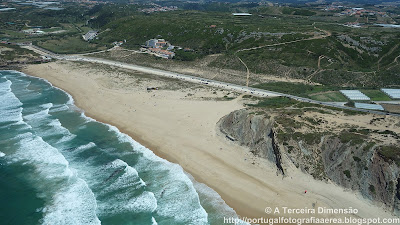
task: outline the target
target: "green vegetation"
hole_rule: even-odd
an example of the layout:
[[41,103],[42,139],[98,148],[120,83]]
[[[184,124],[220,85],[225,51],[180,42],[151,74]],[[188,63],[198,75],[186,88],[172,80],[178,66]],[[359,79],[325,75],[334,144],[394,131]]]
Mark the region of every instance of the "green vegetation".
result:
[[369,188],[370,192],[375,194],[375,186],[374,185],[370,185]]
[[392,193],[394,189],[394,185],[395,186],[393,181],[389,181],[388,186],[388,192],[391,193]]
[[360,91],[369,97],[370,97],[372,101],[391,101],[391,99],[385,94],[381,91],[379,90],[365,89]]
[[361,160],[359,157],[355,156],[353,156],[353,160],[357,162],[360,162]]
[[392,161],[396,163],[396,164],[400,166],[400,147],[392,145],[388,145],[390,146],[380,146],[377,151],[379,155],[383,157],[386,161]]
[[180,50],[175,51],[175,55],[176,54],[174,58],[177,60],[186,61],[193,61],[201,57],[201,55],[195,52]]
[[54,52],[65,54],[70,54],[78,52],[90,52],[98,50],[103,50],[107,48],[99,48],[98,45],[86,42],[80,37],[72,36],[67,36],[61,39],[53,39],[42,41],[40,41],[36,42],[37,45],[44,48]]
[[38,56],[38,54],[34,52],[18,46],[14,45],[0,44],[0,61],[7,60],[13,61],[26,56],[33,57]]
[[312,85],[301,83],[279,82],[272,82],[270,83],[265,83],[254,85],[254,87],[262,89],[274,91],[282,93],[295,95],[298,96],[310,98],[314,100],[326,102],[346,102],[347,98],[337,90],[345,89],[343,88],[334,86],[326,85]]
[[[116,9],[112,6],[105,6],[96,11],[97,18],[89,21],[92,27],[99,27],[103,30],[108,29],[113,30],[100,35],[96,42],[105,44],[113,41],[127,39],[126,48],[137,48],[150,38],[161,37],[175,45],[190,48],[195,51],[190,54],[177,54],[176,60],[194,60],[210,54],[222,53],[207,65],[211,67],[240,70],[244,69],[243,65],[237,61],[237,55],[245,62],[251,72],[256,73],[283,75],[287,77],[306,79],[326,85],[340,85],[376,87],[392,84],[400,85],[399,79],[395,79],[396,71],[400,70],[400,66],[393,62],[396,56],[400,55],[400,49],[396,48],[397,40],[400,36],[393,30],[372,27],[367,30],[348,28],[340,25],[342,18],[337,18],[309,7],[264,7],[251,4],[228,4],[223,6],[213,2],[211,6],[206,5],[197,8],[192,5],[189,9],[198,9],[190,11],[181,10],[165,13],[155,13],[151,14],[131,13],[125,9],[113,14],[109,13]],[[343,97],[336,93],[328,93],[322,96],[316,95],[315,99],[330,101],[344,101]],[[254,16],[246,17],[232,17],[231,12],[242,10],[244,6]],[[260,49],[234,53],[238,50],[264,45],[271,45]],[[331,36],[322,30],[330,31]],[[296,41],[292,43],[285,42]]]
[[363,151],[368,151],[369,150],[374,146],[375,146],[376,143],[374,142],[368,142],[363,149]]
[[322,135],[321,133],[308,133],[302,134],[297,132],[296,131],[295,136],[300,138],[305,141],[308,145],[311,145],[319,143],[321,139]]
[[339,87],[329,86],[324,86],[320,85],[318,86],[301,83],[278,82],[277,82],[273,82],[269,83],[264,83],[256,85],[253,87],[257,88],[274,91],[282,93],[289,94],[306,97],[309,97],[310,94],[325,92],[330,91],[335,91],[340,89]]
[[[339,87],[371,87],[400,86],[400,63],[395,59],[400,53],[399,43],[400,35],[395,29],[387,29],[371,25],[382,18],[371,18],[371,24],[363,18],[356,19],[370,27],[363,29],[353,29],[341,25],[345,22],[356,21],[355,17],[335,17],[332,12],[322,12],[320,6],[292,5],[288,7],[265,6],[254,3],[223,3],[215,2],[207,3],[167,2],[157,3],[163,5],[177,5],[180,10],[154,13],[142,13],[139,9],[154,7],[146,4],[101,4],[90,7],[84,4],[68,3],[60,3],[64,10],[56,11],[42,9],[31,6],[22,6],[15,4],[17,10],[2,12],[0,16],[0,39],[16,42],[30,41],[44,48],[60,53],[75,53],[102,50],[111,47],[114,41],[126,40],[122,47],[129,49],[138,49],[150,38],[164,38],[173,45],[191,49],[190,51],[176,50],[175,61],[196,61],[213,54],[213,58],[205,63],[207,67],[243,71],[247,68],[236,57],[240,57],[253,74],[270,74],[287,78],[301,79],[322,84],[312,89],[305,84],[291,87],[282,83],[275,83],[276,91],[287,92],[322,101],[345,101],[344,97],[337,92]],[[100,32],[98,38],[89,42],[83,42],[81,36],[89,30],[96,30]],[[45,34],[27,34],[22,31],[34,27],[41,27]],[[254,16],[244,17],[234,17],[231,12],[250,12]],[[374,101],[388,99],[377,92],[370,92]],[[263,82],[262,75],[251,83]],[[274,90],[266,84],[261,84],[265,89]],[[262,47],[253,50],[237,51],[255,47]]]
[[349,100],[346,104],[345,102],[345,106],[351,107],[355,107],[355,102],[351,100]]
[[327,92],[323,92],[314,94],[310,94],[308,95],[311,99],[324,102],[346,102],[347,100],[347,98],[342,94],[338,91],[331,91]]
[[350,179],[351,177],[350,171],[349,170],[346,170],[342,172],[346,175],[346,177]]
[[285,14],[293,15],[308,16],[312,16],[316,14],[315,12],[306,9],[296,8],[295,8],[286,7],[282,9],[282,13]]
[[248,104],[248,106],[256,107],[269,108],[280,108],[287,107],[293,105],[297,103],[298,102],[294,100],[286,97],[275,97],[271,98],[267,98],[260,100],[259,100],[257,104]]
[[346,131],[342,131],[338,136],[341,142],[344,143],[351,143],[352,145],[356,145],[364,143],[364,142],[367,137],[367,136],[359,134]]

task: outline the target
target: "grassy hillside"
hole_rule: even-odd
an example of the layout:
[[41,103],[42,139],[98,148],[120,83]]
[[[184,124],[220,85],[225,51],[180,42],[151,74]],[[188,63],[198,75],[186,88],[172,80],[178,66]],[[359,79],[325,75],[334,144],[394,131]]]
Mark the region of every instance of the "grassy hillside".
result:
[[[206,64],[209,68],[245,71],[247,66],[251,73],[266,77],[270,75],[292,79],[300,79],[329,86],[352,87],[391,87],[400,85],[400,68],[398,60],[400,55],[400,34],[397,29],[384,28],[373,25],[375,23],[395,22],[397,8],[391,9],[392,17],[374,16],[368,20],[364,17],[347,16],[343,17],[335,16],[334,12],[328,12],[321,10],[323,6],[295,6],[287,7],[265,6],[252,3],[216,3],[205,4],[176,2],[180,9],[176,11],[160,12],[147,14],[139,10],[155,6],[147,4],[128,5],[124,4],[107,4],[90,7],[68,3],[64,5],[65,10],[56,12],[33,8],[19,8],[15,11],[1,13],[0,18],[4,22],[1,26],[0,37],[17,41],[31,41],[40,46],[59,53],[69,53],[88,52],[110,48],[112,42],[126,40],[123,47],[129,49],[138,49],[150,38],[164,38],[174,45],[194,50],[189,52],[177,51],[175,61],[196,61],[211,55],[219,54]],[[41,25],[45,30],[55,26],[64,31],[61,33],[47,33],[43,35],[27,35],[20,31],[34,25]],[[89,42],[83,41],[80,36],[91,29],[100,30],[98,38]],[[361,28],[349,28],[342,24],[356,21],[367,24]],[[246,17],[234,17],[231,12],[248,12],[254,15]],[[174,2],[163,1],[160,5],[174,5]],[[338,98],[334,94],[330,94],[333,99]]]
[[[239,56],[253,73],[280,75],[285,77],[303,79],[327,85],[373,87],[400,85],[399,65],[395,59],[400,55],[400,50],[398,42],[400,34],[396,29],[387,29],[374,26],[358,29],[345,27],[339,22],[344,18],[336,18],[323,12],[309,9],[288,7],[258,7],[249,9],[253,16],[247,17],[235,17],[229,12],[182,10],[170,12],[148,14],[136,13],[121,18],[117,18],[110,15],[102,17],[104,8],[97,13],[101,16],[91,22],[93,26],[103,24],[102,29],[110,29],[112,32],[106,32],[95,42],[106,43],[126,39],[128,43],[123,47],[136,49],[150,38],[163,38],[169,41],[174,45],[193,49],[196,56],[186,57],[193,60],[210,54],[223,53],[208,65],[212,67],[227,69],[242,70],[245,66],[237,61]],[[247,51],[241,50],[261,46],[265,47]]]

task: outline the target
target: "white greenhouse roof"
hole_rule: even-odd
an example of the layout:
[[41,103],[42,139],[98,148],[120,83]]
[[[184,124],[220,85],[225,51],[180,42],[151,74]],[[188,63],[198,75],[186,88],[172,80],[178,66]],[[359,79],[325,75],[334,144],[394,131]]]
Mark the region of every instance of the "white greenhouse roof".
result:
[[381,91],[388,95],[390,98],[395,99],[400,99],[400,89],[386,89],[382,88]]
[[379,110],[383,111],[384,109],[381,105],[373,104],[357,103],[356,101],[355,106],[357,108],[366,109],[375,110]]
[[348,98],[348,99],[353,100],[370,100],[370,98],[358,90],[340,90],[340,92]]

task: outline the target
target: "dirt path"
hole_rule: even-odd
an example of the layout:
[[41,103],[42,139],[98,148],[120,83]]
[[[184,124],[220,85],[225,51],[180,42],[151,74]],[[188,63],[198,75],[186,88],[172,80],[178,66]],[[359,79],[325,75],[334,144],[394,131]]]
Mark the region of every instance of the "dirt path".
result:
[[316,29],[320,31],[325,33],[325,35],[314,36],[309,38],[298,40],[291,41],[272,44],[260,46],[249,48],[237,50],[234,55],[235,55],[246,68],[247,73],[247,77],[246,86],[248,86],[249,82],[250,71],[248,67],[244,61],[239,57],[238,58],[237,53],[241,52],[254,50],[263,48],[268,47],[278,46],[283,45],[295,43],[303,41],[313,40],[318,39],[322,39],[330,36],[333,34],[329,31],[323,30],[314,26],[314,29]]
[[400,44],[395,44],[397,45],[393,46],[393,48],[392,48],[385,54],[377,61],[378,67],[378,71],[380,67],[380,62],[381,62],[383,58],[389,55],[395,50],[399,47]]

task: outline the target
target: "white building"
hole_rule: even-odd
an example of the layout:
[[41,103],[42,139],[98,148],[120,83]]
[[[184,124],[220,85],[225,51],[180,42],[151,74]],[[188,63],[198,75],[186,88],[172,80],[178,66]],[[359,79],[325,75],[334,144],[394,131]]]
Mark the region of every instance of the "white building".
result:
[[89,41],[94,39],[98,34],[98,31],[90,30],[92,31],[88,31],[85,35],[82,35],[82,36],[85,41]]
[[233,16],[252,16],[252,14],[248,13],[232,13]]
[[146,42],[146,47],[157,48],[161,48],[165,46],[169,46],[169,43],[167,42],[163,39],[151,39],[147,41]]

